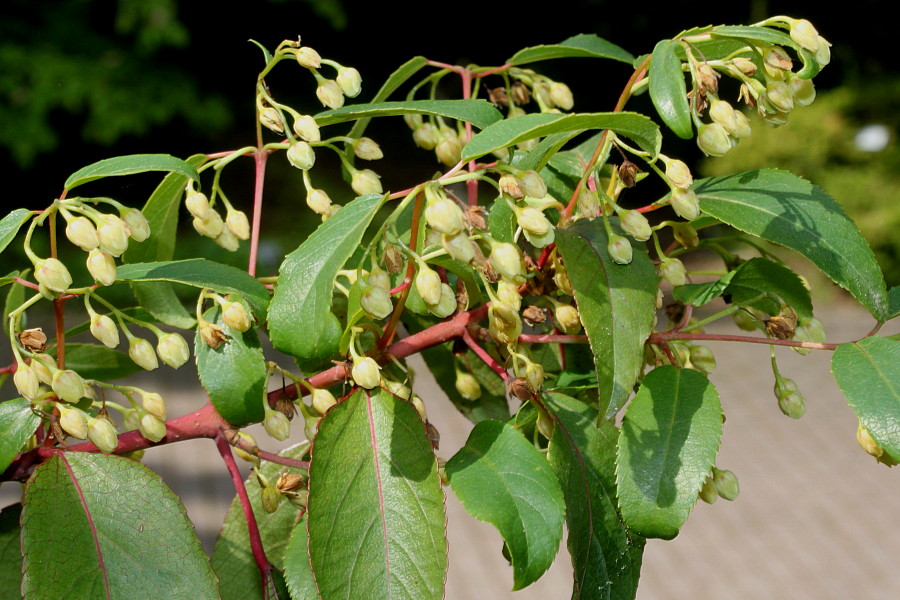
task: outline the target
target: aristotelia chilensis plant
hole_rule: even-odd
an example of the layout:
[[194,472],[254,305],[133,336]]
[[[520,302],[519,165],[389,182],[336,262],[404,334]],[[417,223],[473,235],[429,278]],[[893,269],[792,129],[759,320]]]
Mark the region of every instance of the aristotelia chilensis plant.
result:
[[[179,159],[166,155],[126,155],[87,166],[68,178],[59,197],[43,210],[13,210],[0,221],[0,250],[21,239],[28,261],[0,279],[7,290],[3,319],[15,362],[5,368],[20,396],[0,403],[0,457],[4,480],[25,482],[23,502],[4,510],[4,537],[20,540],[21,553],[5,552],[27,598],[441,599],[447,568],[445,488],[456,494],[469,513],[499,529],[518,590],[539,579],[555,558],[566,524],[575,599],[635,598],[645,538],[674,538],[697,500],[736,499],[737,476],[716,462],[725,415],[709,374],[717,364],[708,340],[770,345],[775,382],[771,408],[798,419],[807,409],[801,389],[779,371],[773,347],[833,352],[832,371],[860,421],[856,437],[864,450],[888,466],[900,461],[900,341],[877,335],[880,325],[900,314],[900,292],[888,289],[866,240],[823,190],[789,173],[770,168],[695,181],[686,162],[665,152],[665,136],[693,139],[706,155],[722,156],[752,132],[744,108],[777,127],[816,98],[813,77],[830,62],[830,45],[808,21],[778,16],[751,26],[718,26],[687,30],[638,57],[592,34],[524,49],[501,65],[457,67],[416,56],[398,68],[367,103],[349,104],[363,89],[361,73],[291,39],[267,51],[255,88],[256,142],[248,147]],[[212,439],[238,491],[210,560],[204,552],[178,498],[139,460],[146,449],[196,438]],[[283,259],[277,273],[257,273],[266,162],[289,160],[306,195],[289,221],[311,220],[318,226]],[[876,323],[869,336],[840,346],[828,342],[805,280],[788,267],[772,244],[798,252],[868,309]],[[576,59],[634,65],[614,111],[592,113],[591,98],[575,98],[567,85],[539,73],[546,61]],[[384,190],[376,165],[395,159],[364,133],[375,118],[388,120],[437,161],[435,178]],[[404,359],[420,353],[454,406],[475,424],[464,447],[449,458],[439,453],[440,423],[428,421],[428,405],[443,399],[420,397]],[[160,391],[112,382],[141,369],[160,373],[185,366],[192,356],[209,399],[187,415],[171,415]],[[173,261],[179,221],[187,217],[198,234],[229,250],[250,244],[246,271],[201,257]],[[96,179],[151,171],[167,173],[142,209],[89,194]],[[302,110],[283,102],[265,79],[276,66],[308,75],[308,101]],[[225,195],[220,176],[230,164],[252,158],[257,174],[252,200]],[[289,420],[303,418],[305,439],[277,455],[241,429],[259,422],[276,441],[290,438]],[[336,154],[347,186],[327,190],[316,157]],[[68,243],[83,251],[89,277],[72,276],[57,250]],[[54,332],[27,327],[27,314],[43,305],[57,317]],[[655,114],[625,111],[630,98],[648,92]],[[297,364],[277,364],[264,356],[261,335]],[[734,333],[707,335],[702,328],[719,319],[734,320]],[[252,476],[243,482],[234,455],[255,464]],[[703,273],[691,272],[693,253],[707,255]],[[191,288],[197,301],[187,309],[176,291]],[[439,89],[456,89],[461,99],[437,99]],[[88,331],[97,343],[69,341]],[[270,377],[290,383],[269,392]]]

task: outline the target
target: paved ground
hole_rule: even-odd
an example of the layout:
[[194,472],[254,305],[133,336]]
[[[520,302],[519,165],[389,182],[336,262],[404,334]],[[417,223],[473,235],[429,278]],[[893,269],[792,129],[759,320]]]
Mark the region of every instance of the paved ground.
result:
[[[740,478],[742,494],[735,502],[700,503],[680,534],[673,542],[649,541],[646,550],[638,599],[714,599],[873,600],[900,596],[900,571],[893,563],[900,554],[897,515],[900,504],[900,482],[896,472],[879,465],[859,449],[855,441],[856,419],[837,389],[829,370],[830,353],[820,352],[803,358],[791,351],[779,352],[781,372],[797,381],[810,407],[802,421],[789,420],[778,411],[772,391],[773,382],[766,346],[719,343],[714,347],[720,366],[712,378],[719,391],[728,419],[718,465],[733,470]],[[447,594],[448,600],[568,598],[571,588],[569,559],[564,549],[551,571],[527,590],[511,593],[511,571],[500,554],[501,540],[491,527],[468,517],[450,492],[447,499],[451,555]],[[146,453],[145,464],[163,473],[167,482],[184,500],[206,548],[211,548],[233,492],[211,442],[195,441]],[[441,431],[441,455],[449,457],[463,444],[471,426],[421,377],[419,392],[428,404],[429,415]],[[872,327],[871,319],[858,309],[843,306],[820,312],[832,340],[843,341],[860,337]],[[179,415],[201,404],[196,390],[182,386],[162,393],[176,402],[170,413]],[[5,484],[0,489],[0,501],[4,505],[16,499],[19,485]],[[302,438],[302,424],[296,424],[294,434]],[[898,323],[889,332],[900,330]]]

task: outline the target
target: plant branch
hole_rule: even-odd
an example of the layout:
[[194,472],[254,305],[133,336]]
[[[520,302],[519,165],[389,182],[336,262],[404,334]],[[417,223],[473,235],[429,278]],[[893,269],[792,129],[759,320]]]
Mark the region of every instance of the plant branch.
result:
[[267,158],[271,151],[261,148],[254,153],[255,171],[255,178],[253,212],[248,273],[252,276],[256,275],[261,218],[262,214],[263,192],[265,173]]
[[701,334],[685,333],[677,331],[665,331],[651,334],[648,339],[650,343],[663,346],[672,340],[695,340],[718,341],[729,341],[773,345],[825,350],[835,350],[839,344],[818,343],[755,337],[723,334]]

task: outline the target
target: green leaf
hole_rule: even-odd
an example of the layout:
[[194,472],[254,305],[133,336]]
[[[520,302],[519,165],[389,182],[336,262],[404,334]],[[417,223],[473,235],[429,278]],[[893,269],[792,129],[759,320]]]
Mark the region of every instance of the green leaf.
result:
[[[251,551],[247,524],[239,498],[235,496],[231,503],[220,532],[211,559],[212,566],[219,578],[222,600],[263,600],[261,577]],[[285,500],[281,501],[274,513],[268,515],[262,507],[260,486],[256,477],[252,474],[244,483],[259,530],[261,539],[267,558],[276,569],[286,568],[286,550],[292,530],[305,530],[304,521],[299,521],[300,509]],[[281,472],[299,472],[274,462],[263,461],[260,468],[261,474],[274,484]],[[279,452],[279,456],[301,460],[308,451],[308,444],[299,444]],[[297,600],[314,600],[317,596],[293,596]]]
[[[607,420],[619,411],[630,396],[634,385],[643,368],[644,343],[650,333],[656,308],[658,277],[645,245],[630,240],[633,247],[633,261],[628,265],[620,265],[611,260],[607,251],[608,237],[600,219],[591,221],[582,219],[568,229],[557,229],[556,242],[564,260],[570,281],[574,289],[580,315],[593,352],[598,382],[601,420]],[[622,236],[621,230],[614,226],[615,231]]]
[[264,399],[267,381],[267,368],[256,330],[252,327],[244,333],[228,328],[224,323],[219,306],[208,309],[204,314],[204,319],[221,327],[229,339],[215,350],[205,342],[198,331],[195,337],[195,355],[200,382],[209,394],[210,400],[220,415],[234,426],[241,427],[251,423],[261,422],[264,418]]
[[447,566],[444,502],[435,458],[421,418],[411,404],[385,391],[358,389],[345,400],[330,409],[320,422],[310,466],[310,487],[308,520],[309,552],[318,588],[323,598],[409,599],[420,600],[442,598]]
[[16,209],[6,215],[0,222],[0,252],[1,254],[17,235],[21,226],[33,216],[33,212],[25,209]]
[[22,398],[17,398],[0,403],[0,474],[4,471],[20,451],[25,443],[34,433],[41,421],[41,417],[32,410],[31,402]]
[[264,46],[255,40],[251,39],[250,38],[249,42],[257,46],[262,52],[264,56],[264,63],[268,64],[273,58],[269,50]]
[[754,40],[764,42],[768,44],[790,47],[797,50],[799,47],[789,34],[779,30],[766,27],[742,26],[716,26],[708,32],[713,36]]
[[488,224],[490,233],[497,241],[510,243],[514,243],[514,236],[517,226],[516,216],[515,213],[508,203],[501,198],[494,202],[488,214]]
[[[427,59],[421,56],[417,56],[412,58],[395,70],[388,78],[373,98],[372,102],[379,103],[385,100],[405,82],[427,64]],[[348,134],[349,138],[358,138],[362,135],[369,123],[370,119],[361,119],[355,123]]]
[[565,512],[563,494],[558,480],[544,456],[517,430],[508,424],[490,420],[485,420],[475,425],[464,447],[447,462],[445,469],[452,488],[469,514],[496,527],[507,545],[513,566],[514,590],[519,590],[534,582],[549,568],[558,551]]
[[871,249],[855,225],[832,198],[819,188],[790,173],[768,169],[705,179],[695,183],[694,187],[704,212],[740,230],[795,250],[810,260],[836,283],[846,289],[880,321],[884,321],[889,313],[885,282]]
[[21,531],[19,523],[22,505],[18,503],[5,507],[0,514],[0,597],[7,598],[21,598],[22,568],[22,558],[20,550],[20,539]]
[[895,286],[890,289],[888,297],[889,297],[889,305],[888,314],[886,320],[890,320],[900,315],[900,286]]
[[28,599],[61,598],[105,598],[131,600],[168,598],[190,600],[219,598],[215,576],[182,504],[157,475],[139,463],[114,455],[60,452],[37,468],[26,486],[22,516],[23,592]]
[[[130,263],[169,261],[174,257],[180,203],[188,178],[185,174],[173,172],[167,175],[151,195],[141,211],[150,224],[151,234],[144,242],[130,245],[123,257],[123,262]],[[192,328],[196,320],[182,305],[168,282],[132,282],[131,287],[141,305],[162,322],[177,327],[185,329]],[[205,161],[205,155],[194,155],[185,162],[195,169]]]
[[262,284],[244,271],[224,264],[200,258],[186,260],[127,264],[120,265],[117,269],[117,279],[129,281],[164,281],[184,284],[199,288],[208,288],[223,294],[237,294],[247,300],[254,314],[259,321],[264,321],[269,298],[268,292]]
[[[85,379],[94,379],[103,381],[117,379],[129,376],[144,370],[133,362],[128,355],[122,352],[102,345],[89,343],[66,343],[65,348],[66,367],[75,371]],[[55,351],[51,354],[56,355]]]
[[629,532],[618,511],[615,477],[615,463],[618,429],[608,421],[597,428],[598,412],[594,407],[565,395],[550,393],[544,395],[544,403],[557,419],[548,457],[560,481],[566,503],[566,521],[568,532],[568,548],[573,561],[574,574],[573,599],[633,599],[636,593],[645,540]]
[[291,598],[302,600],[314,600],[319,598],[315,578],[310,563],[308,548],[308,535],[306,525],[307,519],[304,513],[298,523],[294,526],[284,554],[284,575]]
[[366,195],[351,201],[314,231],[299,247],[286,257],[279,270],[279,279],[268,311],[268,322],[272,343],[279,350],[303,359],[327,359],[337,351],[342,329],[337,317],[331,312],[333,284],[337,273],[358,249],[364,232],[382,204],[384,196]]
[[649,70],[650,85],[649,90],[652,101],[660,116],[667,126],[682,139],[689,139],[694,136],[690,110],[686,95],[686,84],[681,61],[678,57],[676,51],[680,44],[673,40],[661,40],[654,48]]
[[551,134],[540,141],[535,148],[528,152],[526,156],[514,166],[518,168],[526,170],[536,170],[540,171],[548,162],[558,155],[558,150],[574,137],[578,135],[579,131],[570,131],[570,132]]
[[542,45],[526,48],[513,55],[507,62],[512,65],[521,65],[545,60],[576,57],[597,58],[606,58],[616,60],[630,64],[635,59],[632,55],[620,47],[592,34],[580,34],[569,38],[558,44],[548,45]]
[[82,168],[77,171],[66,180],[64,187],[67,191],[89,182],[106,177],[128,175],[153,171],[165,171],[179,173],[194,180],[199,182],[199,174],[195,168],[182,160],[166,154],[138,154],[105,159]]
[[500,112],[484,99],[465,99],[463,100],[425,100],[389,101],[366,104],[354,104],[337,109],[324,111],[315,115],[315,120],[320,127],[344,122],[383,116],[394,116],[410,114],[421,114],[436,115],[468,122],[478,128],[483,129],[503,118]]
[[877,443],[895,460],[900,461],[900,342],[873,336],[857,342],[841,344],[833,354],[831,367],[838,384],[860,421]]
[[[9,331],[9,322],[8,315],[16,308],[22,305],[25,300],[25,286],[19,285],[12,285],[4,298],[4,306],[2,316],[2,331],[6,332]],[[17,276],[27,277],[29,270],[19,273],[17,270],[9,274],[8,277],[13,278]]]
[[655,156],[659,151],[661,140],[659,129],[650,119],[637,113],[620,112],[618,113],[584,113],[568,114],[540,113],[528,114],[503,120],[493,124],[474,136],[463,149],[463,161],[469,161],[524,141],[553,134],[569,132],[581,132],[593,129],[608,129],[633,141],[643,150]]
[[714,465],[722,434],[723,414],[717,391],[700,371],[665,365],[652,370],[646,375],[638,392],[626,411],[619,439],[617,465],[617,484],[621,513],[629,528],[642,536],[671,539],[675,537],[686,519],[706,478]]

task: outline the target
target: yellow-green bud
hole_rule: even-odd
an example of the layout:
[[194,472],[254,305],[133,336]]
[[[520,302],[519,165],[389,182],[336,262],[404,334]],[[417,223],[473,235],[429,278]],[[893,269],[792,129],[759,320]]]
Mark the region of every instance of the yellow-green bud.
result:
[[118,346],[120,342],[120,335],[114,321],[107,315],[94,314],[91,318],[90,325],[90,332],[95,338],[109,348],[114,348]]
[[156,416],[147,412],[141,417],[138,428],[142,436],[153,442],[159,442],[166,436],[167,432],[165,423]]
[[240,332],[244,332],[250,329],[251,324],[249,316],[246,310],[241,302],[233,301],[226,301],[222,306],[222,317],[225,324],[230,328]]
[[295,56],[296,56],[297,63],[306,68],[313,69],[319,69],[321,65],[321,58],[318,52],[310,47],[304,46],[297,49]]
[[699,345],[692,345],[690,348],[690,364],[696,369],[708,375],[714,371],[717,365],[715,357],[713,353],[707,346]]
[[231,252],[236,251],[239,247],[239,240],[228,227],[224,227],[218,236],[214,240],[215,243],[221,247]]
[[361,137],[352,143],[355,155],[359,158],[365,160],[378,160],[383,158],[383,153],[379,145],[373,140],[367,137]]
[[731,501],[735,500],[738,496],[740,492],[739,482],[734,473],[728,470],[721,470],[714,467],[713,472],[714,485],[719,496],[726,500]]
[[745,57],[735,57],[732,61],[732,63],[737,70],[743,75],[752,76],[758,71],[756,64],[751,60]]
[[237,238],[241,240],[247,240],[250,236],[250,226],[247,216],[243,211],[232,209],[227,212],[225,223],[227,229]]
[[259,121],[264,127],[277,133],[284,133],[284,125],[280,114],[278,110],[270,106],[260,108],[259,113]]
[[327,214],[332,204],[329,196],[323,189],[314,189],[307,192],[306,202],[309,207],[318,214]]
[[290,436],[290,423],[288,417],[280,411],[273,410],[266,408],[263,426],[266,432],[273,438],[279,441],[287,440]]
[[547,186],[540,174],[533,170],[519,172],[517,175],[519,185],[525,196],[541,199],[547,195]]
[[415,278],[415,285],[417,291],[427,305],[435,305],[439,303],[441,298],[441,282],[440,277],[437,272],[433,270],[423,263],[420,263],[418,272]]
[[430,123],[424,123],[413,131],[413,139],[416,145],[426,150],[431,150],[435,148],[439,141],[439,137],[437,129]]
[[733,134],[733,137],[739,140],[749,137],[752,133],[750,122],[746,115],[742,112],[736,110],[735,115],[737,126],[736,130]]
[[463,144],[454,130],[448,128],[435,148],[435,152],[438,159],[441,163],[449,167],[457,164],[461,159]]
[[699,237],[695,228],[688,223],[673,223],[672,230],[674,236],[677,242],[686,248],[696,248],[699,243]]
[[790,87],[785,82],[774,80],[769,82],[766,88],[766,98],[778,111],[785,112],[790,112],[794,107],[794,102]]
[[275,513],[282,499],[282,495],[276,487],[272,485],[265,485],[261,491],[261,504],[264,511],[269,514]]
[[523,229],[523,233],[526,239],[536,248],[544,248],[555,242],[555,229],[551,228],[544,234],[536,234],[526,229]]
[[652,234],[652,230],[648,221],[644,215],[635,210],[623,210],[619,212],[620,224],[623,230],[637,241],[648,241]]
[[436,231],[446,235],[452,235],[457,233],[465,228],[465,219],[462,211],[455,201],[448,198],[441,198],[427,205],[425,212],[425,219],[429,226]]
[[133,208],[126,208],[121,214],[122,219],[126,225],[131,238],[138,242],[142,242],[149,237],[151,232],[149,223],[141,211]]
[[517,223],[524,231],[530,234],[538,236],[543,236],[552,230],[552,225],[542,211],[533,207],[527,206],[516,211]]
[[351,372],[351,376],[358,386],[368,389],[372,389],[378,386],[381,380],[380,367],[376,361],[370,357],[361,357],[355,359]]
[[596,192],[584,186],[580,191],[576,203],[577,201],[578,214],[587,218],[595,218],[598,214],[600,207],[599,199]]
[[369,285],[363,287],[360,298],[360,304],[365,312],[377,319],[384,319],[392,313],[393,309],[392,301],[389,293],[382,288]]
[[768,73],[773,77],[783,76],[783,72],[792,70],[793,66],[792,61],[789,56],[783,48],[777,46],[773,46],[764,54],[763,61]]
[[627,265],[632,261],[633,255],[633,248],[627,238],[613,233],[609,238],[607,250],[611,259],[618,264],[623,265]]
[[574,306],[567,304],[558,304],[555,309],[554,313],[555,319],[559,328],[563,333],[568,335],[575,334],[581,329],[581,323],[578,311]]
[[295,118],[293,125],[293,129],[296,135],[307,142],[317,142],[321,141],[321,135],[320,130],[314,118],[309,115],[300,115]]
[[19,393],[27,400],[34,400],[38,395],[40,387],[40,380],[35,370],[27,364],[20,361],[17,365],[17,369],[13,377],[14,383]]
[[801,106],[807,106],[813,103],[816,97],[816,92],[814,84],[811,79],[803,79],[799,77],[791,78],[789,85],[792,97],[795,104]]
[[526,367],[525,376],[525,380],[532,393],[537,394],[541,388],[545,377],[545,372],[543,368],[540,364],[529,362]]
[[384,291],[389,292],[391,288],[390,276],[387,271],[376,266],[369,273],[365,281],[370,285],[384,290]]
[[38,259],[34,264],[35,268],[34,273],[35,278],[39,283],[52,292],[64,292],[72,285],[72,279],[70,274],[62,262],[55,258]]
[[489,333],[498,343],[505,344],[516,342],[522,331],[522,322],[518,312],[510,306],[497,302],[491,304],[488,310],[489,324]]
[[197,192],[189,192],[185,199],[185,205],[190,214],[197,219],[204,220],[208,219],[209,215],[212,210],[208,199],[203,193]]
[[481,397],[482,392],[480,384],[474,376],[470,373],[457,370],[456,373],[455,387],[458,392],[464,399],[474,401]]
[[691,187],[693,180],[689,167],[683,161],[676,159],[668,159],[665,163],[666,167],[665,174],[669,180],[676,188],[683,189],[687,189]]
[[423,421],[427,419],[426,411],[424,403],[418,395],[413,394],[409,399],[410,402],[417,411],[420,417]]
[[717,123],[702,124],[698,130],[697,142],[698,146],[705,154],[713,156],[722,156],[731,150],[732,146],[731,139],[723,126]]
[[312,441],[316,436],[318,430],[318,426],[321,419],[319,418],[308,417],[305,421],[304,426],[304,434],[307,440]]
[[184,338],[179,333],[166,333],[159,337],[157,348],[157,352],[160,358],[166,364],[173,368],[177,369],[184,365],[190,357],[190,353],[188,345]]
[[71,403],[78,403],[86,394],[83,379],[74,371],[66,369],[67,370],[56,370],[53,374],[51,385],[52,389],[59,399]]
[[89,272],[94,279],[99,285],[106,286],[112,285],[116,279],[116,266],[113,257],[99,248],[96,248],[90,251],[86,260],[86,265]]
[[287,152],[287,157],[290,163],[295,167],[302,170],[307,170],[313,167],[315,163],[315,152],[307,142],[300,141],[291,145]]
[[866,428],[865,429],[860,422],[858,426],[856,437],[858,444],[869,454],[874,457],[879,458],[884,454],[884,450],[871,435]]
[[[236,455],[243,460],[249,462],[258,466],[260,461],[259,457],[252,454],[234,444],[233,449]],[[242,440],[256,447],[257,445],[255,438],[250,434],[239,430],[236,435]]]
[[325,80],[317,87],[316,96],[323,105],[331,109],[338,109],[342,107],[344,103],[344,95],[339,85],[334,80]]
[[711,472],[708,477],[705,479],[703,484],[699,493],[699,498],[703,501],[709,504],[713,504],[720,497],[715,487],[714,479]]
[[77,409],[68,407],[60,404],[58,405],[60,412],[59,424],[65,433],[73,437],[80,439],[87,439],[88,435],[88,428],[86,419],[84,413]]
[[101,219],[97,232],[98,234],[100,249],[113,256],[117,257],[124,253],[128,246],[128,236],[125,224],[120,218],[114,215],[104,215]]
[[377,194],[381,194],[383,190],[381,185],[380,178],[374,171],[367,169],[355,171],[352,176],[351,185],[352,189],[360,196],[373,193]]
[[439,302],[433,305],[428,304],[428,308],[431,313],[439,318],[446,318],[455,312],[457,308],[457,303],[455,294],[448,284],[442,282],[440,285],[441,292]]
[[67,225],[65,233],[68,239],[74,244],[83,250],[88,251],[98,247],[99,243],[99,239],[96,228],[91,220],[83,216],[79,216],[70,220]]
[[320,415],[324,415],[328,409],[329,409],[337,403],[333,395],[327,389],[317,389],[312,390],[311,397],[311,402],[312,406]]
[[552,103],[563,110],[570,110],[574,104],[572,92],[566,84],[559,82],[553,82],[550,86],[549,93]]
[[442,245],[444,248],[453,259],[466,263],[471,262],[475,257],[475,246],[473,242],[466,231],[461,231],[453,235],[446,235],[442,236]]
[[114,427],[108,420],[101,418],[89,418],[87,422],[87,437],[101,452],[108,453],[114,452],[118,444],[118,440],[116,431]]
[[790,24],[790,29],[789,33],[791,38],[799,45],[810,52],[815,53],[818,51],[820,45],[818,32],[811,22],[805,19],[794,20]]
[[350,67],[340,67],[335,80],[345,96],[353,98],[359,95],[361,91],[361,75],[357,69]]
[[504,278],[516,284],[520,284],[524,282],[524,267],[521,253],[518,247],[514,244],[506,242],[494,244],[489,259],[494,270]]
[[678,216],[688,221],[692,221],[698,217],[700,212],[699,200],[694,190],[675,188],[672,191],[670,204]]
[[540,410],[537,417],[536,426],[539,432],[548,439],[552,438],[555,427],[555,420],[544,411]]
[[219,213],[214,210],[210,209],[206,219],[194,218],[192,223],[196,231],[202,235],[214,239],[221,234],[224,227],[224,223]]
[[47,385],[51,385],[53,377],[53,372],[48,365],[52,365],[55,369],[55,360],[51,357],[45,354],[40,354],[35,357],[30,366],[37,375],[41,382]]
[[509,306],[517,312],[521,309],[521,296],[516,285],[505,280],[501,280],[497,286],[497,297],[500,302]]
[[142,406],[147,412],[158,417],[159,419],[164,420],[167,418],[167,409],[165,401],[160,394],[153,392],[142,392]]
[[775,393],[778,400],[778,405],[783,414],[794,419],[799,419],[804,415],[807,409],[805,399],[800,393],[795,382],[790,379],[782,379],[776,382]]
[[686,270],[682,262],[676,258],[664,258],[661,263],[659,269],[661,277],[674,286],[684,285],[686,281]]
[[819,44],[818,49],[816,52],[816,61],[821,69],[822,68],[829,64],[831,60],[831,53],[830,48],[831,44],[826,40],[820,36],[818,36],[818,40]]
[[132,337],[129,340],[129,349],[128,353],[130,358],[137,364],[146,370],[153,370],[158,368],[158,363],[157,356],[150,342],[142,338]]

